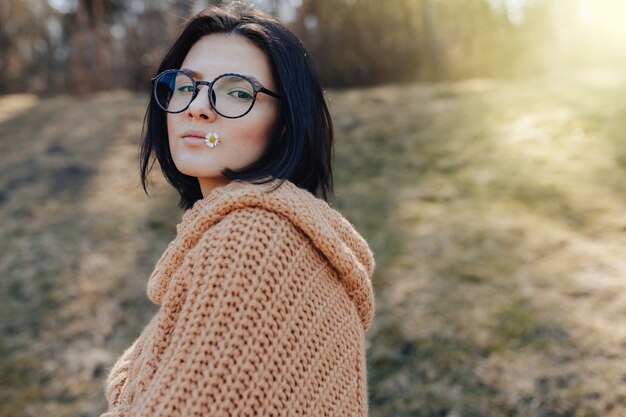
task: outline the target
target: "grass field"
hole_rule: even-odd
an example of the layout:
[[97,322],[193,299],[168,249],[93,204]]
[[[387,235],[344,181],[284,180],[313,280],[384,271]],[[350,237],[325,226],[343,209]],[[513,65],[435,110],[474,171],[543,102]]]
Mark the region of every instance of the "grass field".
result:
[[[471,80],[453,83],[396,85],[366,89],[328,92],[336,129],[336,206],[368,240],[376,256],[376,317],[368,338],[368,372],[371,416],[524,417],[614,417],[626,415],[626,78],[616,71],[597,69],[513,81]],[[0,416],[95,416],[105,408],[102,385],[106,370],[157,310],[144,295],[147,278],[181,218],[175,193],[155,174],[152,200],[139,191],[137,149],[146,96],[116,90],[84,99],[65,96],[45,99],[29,96],[0,96],[0,269],[1,357]]]

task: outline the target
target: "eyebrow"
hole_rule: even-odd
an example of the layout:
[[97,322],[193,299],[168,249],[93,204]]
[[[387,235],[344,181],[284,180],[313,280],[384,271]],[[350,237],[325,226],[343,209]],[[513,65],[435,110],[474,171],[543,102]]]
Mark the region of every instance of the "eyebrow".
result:
[[[199,78],[203,78],[201,74],[191,69],[187,68],[182,68],[180,69],[188,72],[195,77]],[[260,82],[257,78],[251,75],[247,74],[240,74],[249,78],[255,82],[256,83],[262,86],[265,86],[264,83]]]

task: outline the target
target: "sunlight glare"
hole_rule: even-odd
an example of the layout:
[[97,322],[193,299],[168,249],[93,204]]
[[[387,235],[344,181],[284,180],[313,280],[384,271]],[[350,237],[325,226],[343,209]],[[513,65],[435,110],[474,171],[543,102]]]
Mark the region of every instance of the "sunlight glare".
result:
[[624,56],[624,45],[626,42],[626,26],[623,21],[626,16],[626,2],[622,0],[578,0],[578,26],[574,35],[576,43],[578,46],[578,53],[589,58],[600,56],[612,58],[619,56]]

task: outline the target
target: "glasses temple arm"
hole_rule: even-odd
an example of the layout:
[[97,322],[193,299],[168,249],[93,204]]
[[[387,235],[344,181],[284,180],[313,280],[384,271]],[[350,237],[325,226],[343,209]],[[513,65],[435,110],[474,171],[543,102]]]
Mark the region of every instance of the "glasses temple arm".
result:
[[280,95],[274,92],[263,87],[261,87],[259,91],[265,93],[278,99],[282,98],[281,97]]

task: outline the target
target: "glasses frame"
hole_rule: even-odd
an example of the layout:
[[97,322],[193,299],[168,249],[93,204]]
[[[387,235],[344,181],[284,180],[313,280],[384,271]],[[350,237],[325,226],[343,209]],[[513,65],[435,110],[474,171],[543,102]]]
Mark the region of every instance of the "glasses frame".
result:
[[[197,80],[187,71],[178,69],[167,69],[149,80],[153,86],[153,96],[158,106],[167,113],[177,114],[187,110],[200,91],[200,85],[206,85],[208,89],[207,93],[209,97],[209,101],[213,110],[223,117],[230,119],[240,118],[248,114],[254,106],[258,93],[265,93],[280,100],[280,95],[260,85],[248,77],[247,76],[235,73],[225,73],[218,76],[213,81]],[[252,102],[248,110],[244,113],[238,116],[227,116],[221,113],[216,107],[213,97],[213,85],[220,79],[227,76],[237,76],[242,78],[249,82],[252,85],[254,93]],[[176,111],[170,111],[164,108],[159,102],[156,91],[156,85],[155,81],[165,74],[168,73],[182,73],[186,75],[191,79],[194,90],[191,98],[189,102],[182,110]]]

